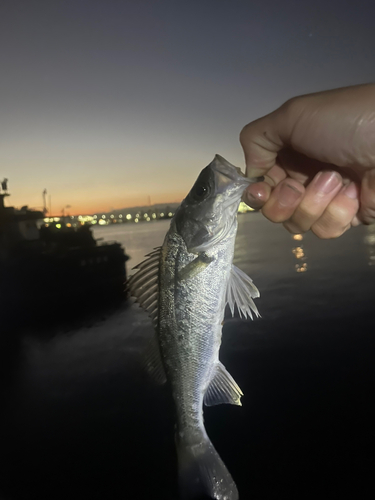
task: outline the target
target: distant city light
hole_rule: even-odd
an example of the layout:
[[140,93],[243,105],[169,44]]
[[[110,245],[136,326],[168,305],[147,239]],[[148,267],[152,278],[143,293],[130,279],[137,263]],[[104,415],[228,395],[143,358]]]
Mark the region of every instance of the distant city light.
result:
[[124,216],[121,214],[119,214],[119,218],[122,218]]
[[56,224],[56,228],[59,229],[61,228],[61,224]]
[[96,223],[97,225],[97,221],[96,220],[92,220],[91,224],[95,225]]
[[140,214],[138,212],[136,215],[136,218],[139,218]]
[[156,214],[154,212],[152,215],[153,220],[154,219],[156,218]]
[[147,217],[146,221],[149,222],[151,220],[150,217]]
[[111,213],[110,218],[112,218],[113,220],[114,216],[113,213],[112,215]]
[[66,226],[67,227],[71,228],[70,227],[72,226],[71,223],[67,223]]
[[160,217],[164,217],[164,213],[162,213],[164,212],[160,213]]
[[71,219],[74,219],[74,216],[70,216]]
[[172,212],[169,212],[168,215],[170,217],[172,217],[173,216]]
[[99,220],[99,225],[106,225],[106,221],[102,219]]
[[139,219],[137,218],[135,218],[135,223],[138,223]]
[[146,212],[144,215],[144,218],[147,218],[148,216],[148,214]]
[[55,217],[50,221],[52,222],[53,221],[57,222],[61,220],[60,219],[59,217]]
[[93,220],[93,216],[87,215],[84,216],[80,215],[79,214],[78,219],[82,225],[85,222],[91,222]]
[[132,216],[131,214],[127,214],[126,217],[127,220],[131,220]]
[[107,217],[104,215],[102,215],[102,219],[105,219]]
[[50,221],[50,219],[48,218],[44,218],[44,222],[46,223]]
[[97,219],[97,215],[94,215],[93,218],[96,219]]

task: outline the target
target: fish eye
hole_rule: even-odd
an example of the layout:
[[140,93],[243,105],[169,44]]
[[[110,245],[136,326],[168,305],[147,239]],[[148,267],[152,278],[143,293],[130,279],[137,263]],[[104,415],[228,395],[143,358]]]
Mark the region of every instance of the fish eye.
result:
[[206,194],[208,190],[206,186],[197,186],[195,189],[195,194],[200,198]]
[[198,201],[200,201],[204,199],[208,196],[209,192],[209,190],[208,186],[204,184],[199,183],[195,185],[192,194],[194,199]]
[[207,168],[203,169],[190,192],[190,199],[195,201],[200,202],[207,198],[210,194],[214,186],[214,176],[212,172],[209,167],[205,167]]

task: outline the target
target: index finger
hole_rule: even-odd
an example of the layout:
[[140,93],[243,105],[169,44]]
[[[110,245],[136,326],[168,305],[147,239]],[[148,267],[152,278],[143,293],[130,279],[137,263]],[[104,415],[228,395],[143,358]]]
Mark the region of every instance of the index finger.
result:
[[246,166],[246,175],[249,177],[257,177],[265,175],[275,165],[278,152],[286,146],[278,131],[278,121],[277,110],[272,113],[254,121],[246,125],[242,130],[240,136],[240,141],[244,151]]

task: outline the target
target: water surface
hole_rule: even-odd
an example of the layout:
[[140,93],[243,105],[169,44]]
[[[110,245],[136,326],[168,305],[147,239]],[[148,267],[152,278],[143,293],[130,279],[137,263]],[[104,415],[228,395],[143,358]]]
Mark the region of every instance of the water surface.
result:
[[[322,241],[311,235],[296,241],[282,227],[271,224],[259,214],[240,215],[234,263],[250,275],[262,293],[257,302],[262,318],[253,322],[228,317],[224,330],[221,358],[244,392],[242,408],[224,405],[205,410],[207,430],[238,485],[241,499],[310,498],[334,498],[344,494],[366,499],[372,492],[374,434],[375,344],[373,321],[375,290],[374,246],[375,234],[370,228],[356,228],[337,240]],[[167,388],[155,387],[141,370],[139,354],[152,329],[147,316],[135,305],[126,302],[119,309],[100,312],[93,305],[93,317],[79,326],[54,327],[41,331],[2,332],[1,343],[2,408],[0,490],[6,500],[97,499],[110,498],[175,500],[177,496],[173,408]],[[129,268],[141,260],[143,255],[162,243],[169,221],[159,221],[148,224],[114,226],[95,229],[95,236],[122,242],[131,258]]]

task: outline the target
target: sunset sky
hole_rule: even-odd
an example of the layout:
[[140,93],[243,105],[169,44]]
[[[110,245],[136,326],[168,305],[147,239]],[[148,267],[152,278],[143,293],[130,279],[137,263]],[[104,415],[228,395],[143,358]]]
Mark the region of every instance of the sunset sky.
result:
[[52,211],[59,214],[65,205],[71,205],[70,213],[92,212],[146,204],[150,195],[152,203],[180,201],[190,188],[198,173],[218,153],[242,168],[244,164],[238,137],[241,128],[248,122],[272,110],[293,95],[375,80],[375,59],[374,2],[337,0],[289,1],[192,0],[188,1],[65,0],[32,1],[5,0],[0,3],[0,178],[8,177],[10,197],[7,205],[41,207],[44,188],[52,198]]

